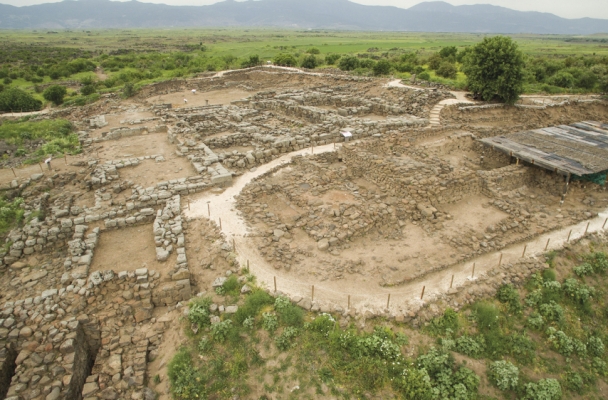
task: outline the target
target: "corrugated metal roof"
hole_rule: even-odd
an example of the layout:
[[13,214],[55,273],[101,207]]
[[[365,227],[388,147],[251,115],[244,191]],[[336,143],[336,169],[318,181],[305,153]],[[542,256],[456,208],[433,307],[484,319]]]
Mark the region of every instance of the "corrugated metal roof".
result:
[[598,173],[608,170],[608,124],[591,121],[585,121],[569,125],[563,125],[521,132],[503,136],[498,136],[479,140],[483,143],[520,159],[550,170],[556,170],[561,173],[569,173],[580,176]]

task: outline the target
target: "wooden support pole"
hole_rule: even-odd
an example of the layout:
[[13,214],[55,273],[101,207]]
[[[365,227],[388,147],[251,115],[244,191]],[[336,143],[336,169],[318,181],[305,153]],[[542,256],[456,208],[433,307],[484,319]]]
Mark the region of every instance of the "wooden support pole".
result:
[[42,167],[41,163],[39,163],[39,167],[40,167],[42,173],[44,174],[44,171]]
[[605,229],[605,227],[608,221],[608,218],[607,218],[604,223],[602,227],[602,229]]
[[571,237],[572,231],[573,230],[570,230],[567,240],[567,242],[569,242]]
[[352,296],[348,295],[348,304],[347,309],[350,309],[351,297]]
[[190,210],[190,200],[188,199],[187,198],[188,210]]
[[587,235],[589,227],[590,227],[590,222],[588,222],[588,223],[585,230],[585,235]]
[[209,202],[207,202],[208,208],[208,215],[210,218],[210,206]]
[[389,309],[390,301],[391,294],[389,293],[388,295],[387,304],[386,308]]
[[453,273],[451,280],[450,289],[452,289],[454,280],[454,275]]
[[222,225],[221,218],[219,218],[219,225],[220,231],[222,229]]
[[11,167],[11,169],[14,175],[14,177],[18,177],[17,176],[15,172],[14,168]]
[[524,247],[522,254],[522,257],[520,258],[524,258],[525,256],[525,255],[527,248],[527,243]]
[[312,285],[311,297],[311,301],[314,301],[314,285]]
[[67,153],[64,152],[64,157],[65,165],[67,165]]
[[501,266],[503,257],[503,253],[500,253],[500,257],[498,265],[499,268]]
[[572,174],[568,173],[566,179],[565,187],[564,188],[561,201],[560,204],[563,204],[565,200],[565,198],[567,194],[571,177],[571,175]]
[[547,241],[547,243],[544,250],[547,251],[550,243],[551,238],[550,240],[550,237]]
[[272,277],[274,278],[274,291],[276,294],[277,290],[277,287],[276,276]]
[[420,299],[423,300],[424,295],[425,291],[425,287],[424,285],[422,290]]

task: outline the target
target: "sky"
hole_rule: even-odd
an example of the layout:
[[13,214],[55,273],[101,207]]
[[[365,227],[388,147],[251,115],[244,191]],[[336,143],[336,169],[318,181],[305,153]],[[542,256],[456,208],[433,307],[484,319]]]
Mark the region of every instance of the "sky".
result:
[[[506,7],[517,10],[526,11],[539,11],[552,13],[565,18],[580,18],[587,17],[608,19],[608,0],[483,0],[479,1],[455,0],[448,0],[447,2],[454,5],[475,4],[491,4]],[[351,0],[357,3],[368,5],[389,5],[404,8],[408,8],[423,1],[424,0]],[[215,3],[218,0],[137,0],[143,2],[161,3],[173,5],[206,5]],[[21,6],[52,2],[61,0],[0,0],[0,3]]]

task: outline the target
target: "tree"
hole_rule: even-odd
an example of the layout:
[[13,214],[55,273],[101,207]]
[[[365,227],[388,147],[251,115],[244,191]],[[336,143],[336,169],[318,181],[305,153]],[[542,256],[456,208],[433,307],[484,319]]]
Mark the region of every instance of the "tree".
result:
[[242,68],[248,68],[258,66],[262,63],[261,62],[259,55],[251,55],[248,60],[243,61],[241,64]]
[[309,54],[316,55],[320,54],[320,50],[318,48],[314,47],[311,48],[306,51]]
[[311,54],[311,55],[305,57],[301,64],[301,68],[313,69],[317,67],[318,63],[318,62],[315,56]]
[[61,105],[66,94],[67,94],[67,90],[64,86],[58,85],[54,85],[49,87],[43,92],[43,96],[47,101],[51,101],[56,105]]
[[42,106],[42,102],[36,99],[29,94],[17,88],[10,88],[0,92],[0,111],[10,112],[15,111],[33,111],[40,110]]
[[600,84],[600,89],[602,93],[608,94],[608,77],[606,77]]
[[427,62],[430,69],[433,70],[437,70],[440,66],[443,61],[444,61],[441,56],[437,53],[435,53],[429,58]]
[[380,60],[374,65],[373,70],[374,75],[379,76],[383,75],[387,75],[389,74],[391,69],[391,65],[389,61],[385,60]]
[[480,95],[484,100],[489,101],[496,97],[505,103],[512,104],[518,100],[519,96],[523,91],[523,76],[524,58],[516,43],[507,37],[500,36],[486,38],[480,43],[476,45],[464,59],[463,71],[467,76],[469,89],[474,93]]
[[344,71],[350,71],[354,70],[358,68],[360,63],[359,62],[358,58],[353,56],[347,56],[341,58],[338,65],[339,69],[340,69]]
[[455,58],[458,52],[457,48],[454,46],[446,46],[448,47],[443,47],[439,52],[439,54],[443,59],[453,57]]
[[457,71],[456,66],[452,63],[448,61],[443,61],[439,67],[436,71],[437,75],[438,75],[445,78],[451,79],[455,79],[457,76]]
[[86,85],[81,88],[80,91],[82,95],[87,96],[92,94],[95,93],[96,89],[94,85],[90,84],[92,85]]
[[294,57],[293,55],[284,53],[282,53],[274,57],[273,63],[277,65],[282,66],[292,67],[297,65],[297,61]]
[[427,71],[423,71],[418,74],[417,77],[422,80],[429,81],[430,79],[430,75]]
[[575,79],[571,73],[564,71],[560,71],[550,78],[549,81],[550,84],[564,88],[570,88],[575,84]]
[[341,55],[337,54],[330,54],[325,57],[325,63],[328,65],[332,65],[336,63],[341,57]]

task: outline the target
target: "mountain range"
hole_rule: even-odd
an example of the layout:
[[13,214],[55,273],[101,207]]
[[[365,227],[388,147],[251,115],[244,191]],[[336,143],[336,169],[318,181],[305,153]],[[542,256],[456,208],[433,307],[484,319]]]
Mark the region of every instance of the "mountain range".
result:
[[239,2],[230,0],[204,6],[175,6],[129,1],[125,2],[105,0],[67,0],[60,2],[18,7],[0,3],[0,29],[85,29],[108,28],[160,28],[183,27],[256,27],[383,31],[502,33],[579,34],[608,33],[608,20],[587,18],[577,19],[565,19],[549,13],[517,11],[493,5],[471,5],[455,6],[439,1],[421,3],[408,9],[386,6],[365,6],[346,0],[267,0]]

